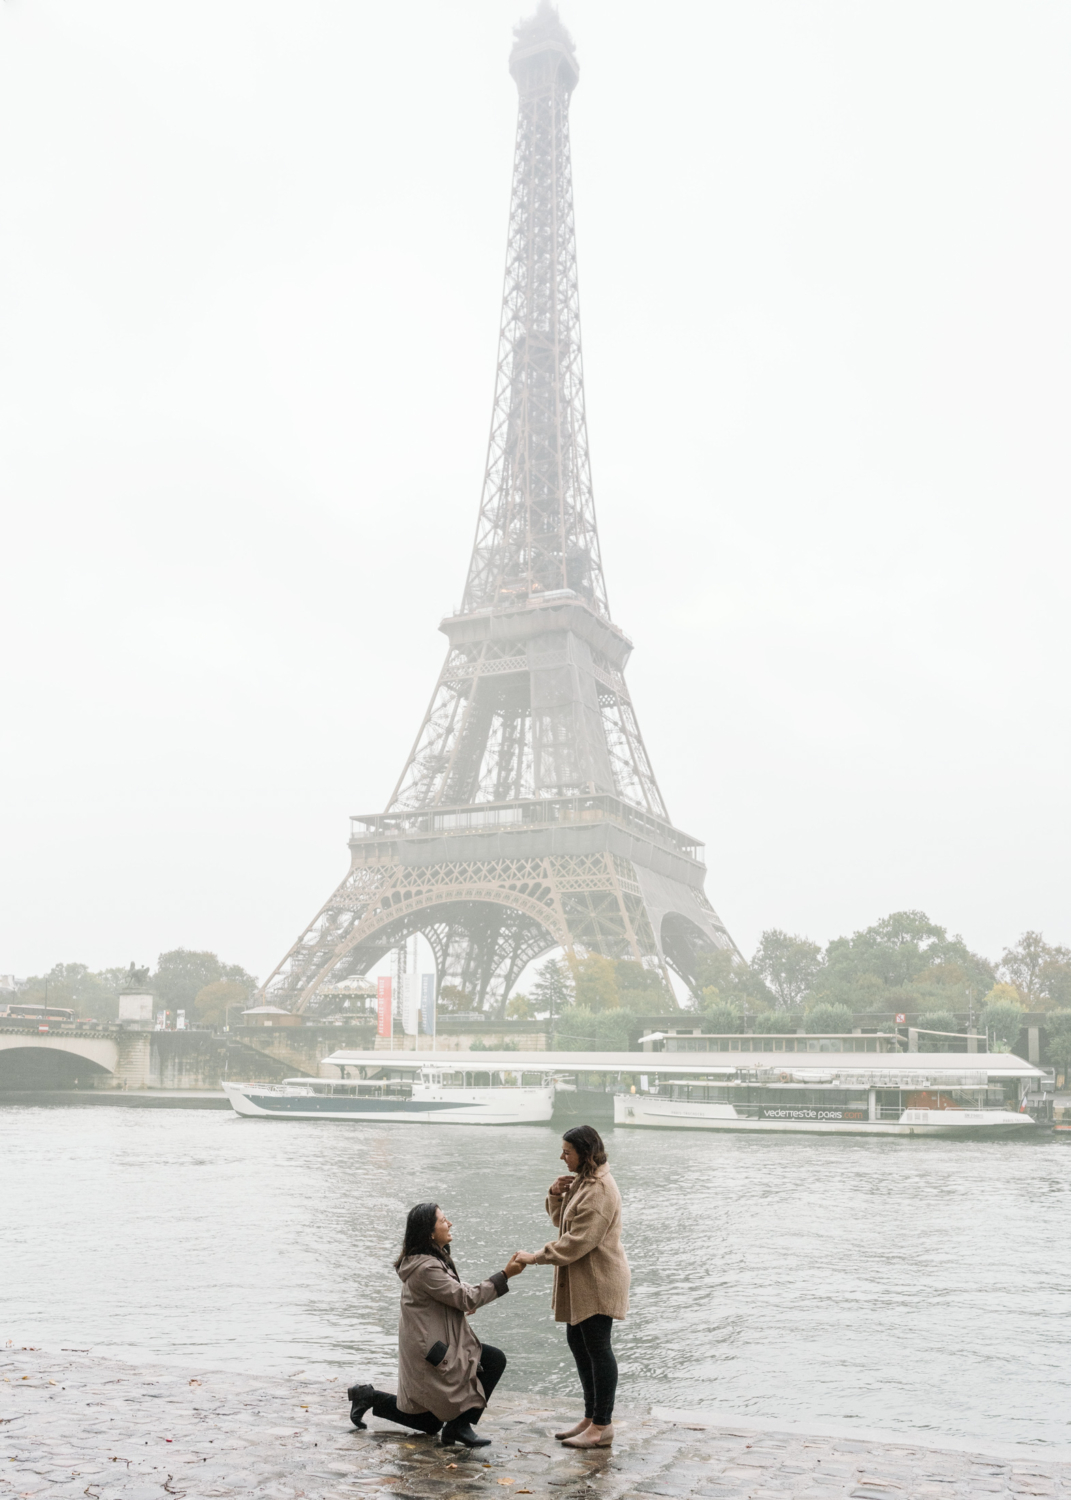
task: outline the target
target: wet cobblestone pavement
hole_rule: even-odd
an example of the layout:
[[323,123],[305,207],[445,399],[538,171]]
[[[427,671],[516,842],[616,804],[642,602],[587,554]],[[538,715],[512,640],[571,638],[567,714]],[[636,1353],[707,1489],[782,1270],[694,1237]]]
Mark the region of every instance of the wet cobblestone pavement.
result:
[[236,1497],[279,1500],[398,1496],[406,1500],[458,1500],[525,1495],[544,1500],[823,1500],[927,1500],[931,1497],[1067,1496],[1071,1500],[1071,1463],[1025,1458],[999,1458],[909,1445],[722,1426],[697,1427],[641,1413],[622,1413],[613,1449],[585,1455],[560,1448],[551,1435],[562,1422],[576,1420],[576,1406],[501,1393],[480,1425],[494,1446],[471,1453],[370,1419],[365,1433],[351,1428],[342,1381],[296,1377],[263,1379],[158,1366],[143,1369],[77,1352],[5,1349],[0,1358],[0,1497],[88,1496],[103,1500]]

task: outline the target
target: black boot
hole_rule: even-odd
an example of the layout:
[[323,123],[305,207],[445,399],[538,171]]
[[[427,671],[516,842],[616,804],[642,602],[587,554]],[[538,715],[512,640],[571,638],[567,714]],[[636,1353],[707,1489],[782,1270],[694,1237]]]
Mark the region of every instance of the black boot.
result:
[[360,1384],[350,1387],[347,1391],[347,1396],[351,1404],[350,1419],[356,1429],[365,1430],[366,1424],[363,1420],[364,1415],[373,1404],[375,1397],[375,1390],[371,1384]]
[[446,1423],[441,1430],[441,1442],[443,1446],[451,1446],[457,1441],[469,1448],[475,1448],[490,1445],[491,1440],[480,1437],[466,1418],[463,1416]]

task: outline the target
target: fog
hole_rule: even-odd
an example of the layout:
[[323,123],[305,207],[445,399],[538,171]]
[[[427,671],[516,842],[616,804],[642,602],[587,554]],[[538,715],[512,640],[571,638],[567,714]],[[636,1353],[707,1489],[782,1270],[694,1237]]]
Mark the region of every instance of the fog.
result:
[[[10,0],[0,10],[0,481],[3,491],[1,972],[30,973],[60,961],[149,963],[165,947],[210,948],[264,977],[345,872],[348,814],[384,807],[417,731],[446,646],[435,626],[459,601],[473,535],[490,413],[517,96],[506,65],[519,0],[394,5]],[[1028,926],[1068,942],[1068,523],[1070,15],[1063,5],[735,0],[642,8],[628,0],[562,0],[582,68],[572,126],[587,396],[598,513],[612,614],[637,646],[627,677],[671,816],[707,843],[708,894],[744,952],[772,925],[825,941],[898,908],[919,907],[992,957]]]

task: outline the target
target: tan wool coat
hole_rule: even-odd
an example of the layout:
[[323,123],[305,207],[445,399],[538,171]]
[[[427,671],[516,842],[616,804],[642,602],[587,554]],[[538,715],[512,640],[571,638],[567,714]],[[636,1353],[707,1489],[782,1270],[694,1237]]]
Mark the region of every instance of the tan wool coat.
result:
[[560,1234],[537,1254],[535,1263],[554,1265],[552,1305],[556,1321],[576,1324],[598,1313],[623,1320],[627,1313],[630,1270],[621,1241],[622,1197],[605,1164],[589,1177],[577,1177],[561,1197],[547,1195],[546,1209]]
[[[466,1315],[508,1292],[508,1281],[503,1272],[497,1272],[477,1285],[464,1284],[451,1264],[433,1253],[406,1257],[397,1270],[403,1284],[399,1329],[398,1407],[405,1413],[431,1412],[442,1421],[452,1420],[473,1407],[485,1407],[486,1397],[477,1372],[482,1347]],[[425,1355],[439,1341],[447,1345],[447,1354],[437,1366],[428,1362]]]

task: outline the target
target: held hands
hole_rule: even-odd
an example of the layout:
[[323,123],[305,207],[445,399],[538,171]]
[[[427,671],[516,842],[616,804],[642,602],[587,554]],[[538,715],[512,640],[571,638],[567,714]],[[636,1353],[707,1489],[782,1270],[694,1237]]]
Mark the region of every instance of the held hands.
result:
[[566,1174],[558,1177],[551,1185],[548,1191],[551,1196],[561,1197],[568,1190],[575,1180],[574,1176]]
[[[513,1274],[518,1274],[526,1266],[531,1265],[536,1263],[537,1257],[536,1253],[530,1252],[516,1251],[511,1259],[510,1266],[515,1266],[516,1268]],[[511,1274],[508,1266],[506,1272],[507,1275]]]
[[521,1274],[528,1262],[522,1258],[522,1252],[517,1252],[511,1257],[504,1270],[504,1275],[508,1278]]

